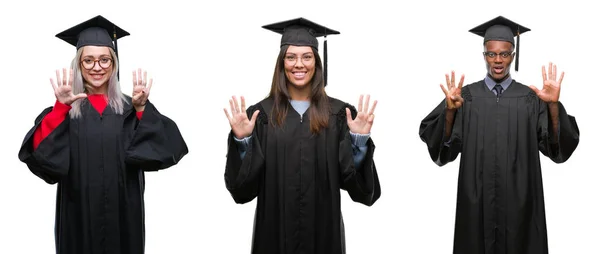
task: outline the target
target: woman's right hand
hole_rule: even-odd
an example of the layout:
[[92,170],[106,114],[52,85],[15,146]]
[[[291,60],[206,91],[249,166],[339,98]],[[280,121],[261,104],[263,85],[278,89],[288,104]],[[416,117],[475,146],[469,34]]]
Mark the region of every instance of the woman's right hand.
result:
[[229,101],[231,109],[231,117],[226,108],[224,108],[225,115],[229,121],[233,133],[237,139],[242,139],[251,135],[259,112],[257,109],[253,114],[251,119],[248,118],[246,111],[245,97],[241,96],[241,109],[235,96],[231,96],[233,97]]
[[461,107],[464,101],[461,96],[461,92],[463,84],[464,78],[464,73],[457,87],[455,84],[455,74],[453,70],[452,72],[451,80],[446,73],[446,80],[448,89],[446,89],[441,83],[440,86],[444,93],[446,97],[446,105],[447,109],[451,110],[455,110]]
[[69,75],[69,79],[67,83],[67,70],[63,67],[63,75],[61,80],[60,71],[56,69],[56,84],[52,78],[49,79],[53,87],[56,98],[60,103],[67,105],[71,105],[75,101],[79,99],[86,98],[87,94],[83,93],[77,94],[78,95],[73,94],[72,86],[73,82],[73,71],[71,70]]

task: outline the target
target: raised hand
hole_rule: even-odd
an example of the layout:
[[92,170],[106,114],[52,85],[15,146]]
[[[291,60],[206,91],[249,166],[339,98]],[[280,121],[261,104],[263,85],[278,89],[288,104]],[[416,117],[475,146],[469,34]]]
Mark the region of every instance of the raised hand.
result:
[[152,87],[153,79],[147,80],[147,72],[143,70],[143,77],[142,74],[142,70],[139,67],[136,74],[135,69],[132,74],[133,74],[133,84],[132,103],[136,111],[143,111],[149,96],[151,87]]
[[249,120],[246,111],[245,97],[241,96],[241,109],[235,96],[232,96],[232,99],[228,100],[231,108],[231,117],[226,108],[223,109],[227,118],[229,122],[234,135],[237,139],[242,139],[251,135],[259,112],[259,110],[255,111]]
[[359,100],[357,112],[357,116],[353,119],[352,118],[350,110],[346,107],[347,123],[348,127],[352,133],[363,134],[369,134],[371,130],[374,120],[374,111],[377,104],[377,100],[374,101],[372,106],[369,110],[369,105],[370,95],[366,95],[366,100],[363,106],[363,95],[360,95]]
[[456,72],[452,71],[451,80],[446,73],[447,90],[441,83],[440,86],[444,93],[446,97],[446,103],[447,109],[457,109],[461,107],[464,101],[461,95],[461,92],[464,80],[464,74],[462,75],[460,80],[458,86],[455,85],[455,73]]
[[562,72],[560,77],[558,81],[556,79],[557,75],[556,65],[553,65],[551,61],[548,66],[548,74],[547,76],[545,66],[542,66],[542,70],[543,86],[542,90],[540,90],[536,87],[532,85],[529,86],[537,95],[540,99],[548,103],[553,103],[558,102],[560,95],[561,84],[564,76],[564,72]]
[[67,81],[67,70],[63,67],[63,74],[62,79],[60,75],[60,70],[56,70],[56,84],[52,78],[50,78],[50,83],[51,83],[57,100],[61,103],[67,105],[71,105],[75,101],[79,99],[86,98],[88,94],[82,93],[75,95],[72,90],[73,78],[73,72],[71,69],[70,72],[68,82]]

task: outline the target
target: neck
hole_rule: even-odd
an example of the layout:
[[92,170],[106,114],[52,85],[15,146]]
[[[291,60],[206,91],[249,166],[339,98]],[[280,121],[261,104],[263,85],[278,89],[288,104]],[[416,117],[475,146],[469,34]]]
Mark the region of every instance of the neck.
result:
[[305,86],[301,88],[295,87],[294,85],[288,84],[287,86],[290,97],[291,100],[302,101],[309,101],[310,99],[311,86]]
[[99,87],[95,87],[86,83],[85,85],[87,93],[90,94],[107,94],[107,83],[106,83]]

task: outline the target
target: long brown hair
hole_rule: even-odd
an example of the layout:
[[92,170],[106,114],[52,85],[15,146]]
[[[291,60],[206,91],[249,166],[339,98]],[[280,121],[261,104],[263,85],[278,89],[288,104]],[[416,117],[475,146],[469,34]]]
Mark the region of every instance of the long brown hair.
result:
[[[318,134],[322,128],[327,128],[329,119],[329,100],[324,88],[323,68],[321,60],[317,50],[311,47],[316,60],[314,76],[311,81],[311,91],[309,99],[311,104],[308,109],[310,120],[310,129],[313,134]],[[281,47],[276,64],[273,77],[271,89],[269,97],[275,99],[271,113],[271,118],[276,120],[270,122],[279,127],[282,126],[287,115],[290,105],[289,101],[290,97],[287,87],[288,83],[284,68],[284,58],[289,46],[287,45]]]

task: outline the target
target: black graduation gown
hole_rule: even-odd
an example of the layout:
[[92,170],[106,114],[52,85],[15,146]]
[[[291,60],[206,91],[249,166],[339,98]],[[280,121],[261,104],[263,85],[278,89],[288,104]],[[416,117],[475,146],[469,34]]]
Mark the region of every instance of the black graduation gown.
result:
[[310,134],[308,109],[301,117],[290,105],[283,129],[273,126],[269,121],[273,100],[268,98],[248,108],[247,113],[250,118],[255,110],[260,110],[252,136],[252,144],[246,151],[245,157],[241,161],[237,146],[233,138],[233,133],[229,133],[226,169],[224,174],[226,186],[236,203],[243,204],[251,201],[257,196],[257,204],[251,253],[269,254],[273,253],[282,254],[286,253],[335,254],[345,253],[344,229],[341,211],[340,189],[346,189],[353,201],[372,206],[380,196],[380,186],[373,158],[374,146],[372,139],[367,140],[368,150],[361,168],[355,168],[351,145],[351,139],[346,121],[345,107],[350,107],[354,118],[357,113],[352,106],[330,97],[331,111],[329,126],[316,136]]
[[176,164],[188,153],[187,147],[175,123],[170,119],[160,114],[151,102],[147,103],[141,120],[137,119],[135,110],[131,105],[131,98],[127,97],[128,102],[122,115],[117,114],[108,105],[101,116],[86,98],[81,104],[82,116],[73,120],[69,116],[40,143],[37,149],[33,152],[33,134],[45,115],[51,111],[52,107],[47,108],[36,118],[34,127],[27,133],[19,152],[19,159],[26,164],[33,173],[51,185],[57,183],[56,219],[55,228],[56,254],[139,254],[144,253],[145,228],[144,223],[144,171],[154,171],[167,168]]
[[457,200],[454,246],[454,254],[544,254],[548,253],[544,200],[539,151],[556,163],[561,163],[567,160],[577,147],[579,140],[579,132],[575,118],[567,114],[563,105],[559,103],[559,140],[554,140],[548,106],[530,88],[514,81],[497,99],[495,94],[489,90],[483,80],[462,88],[463,105],[456,113],[449,144],[444,144],[445,120],[445,100],[421,121],[419,136],[427,145],[432,160],[440,167],[452,161],[461,153]]

